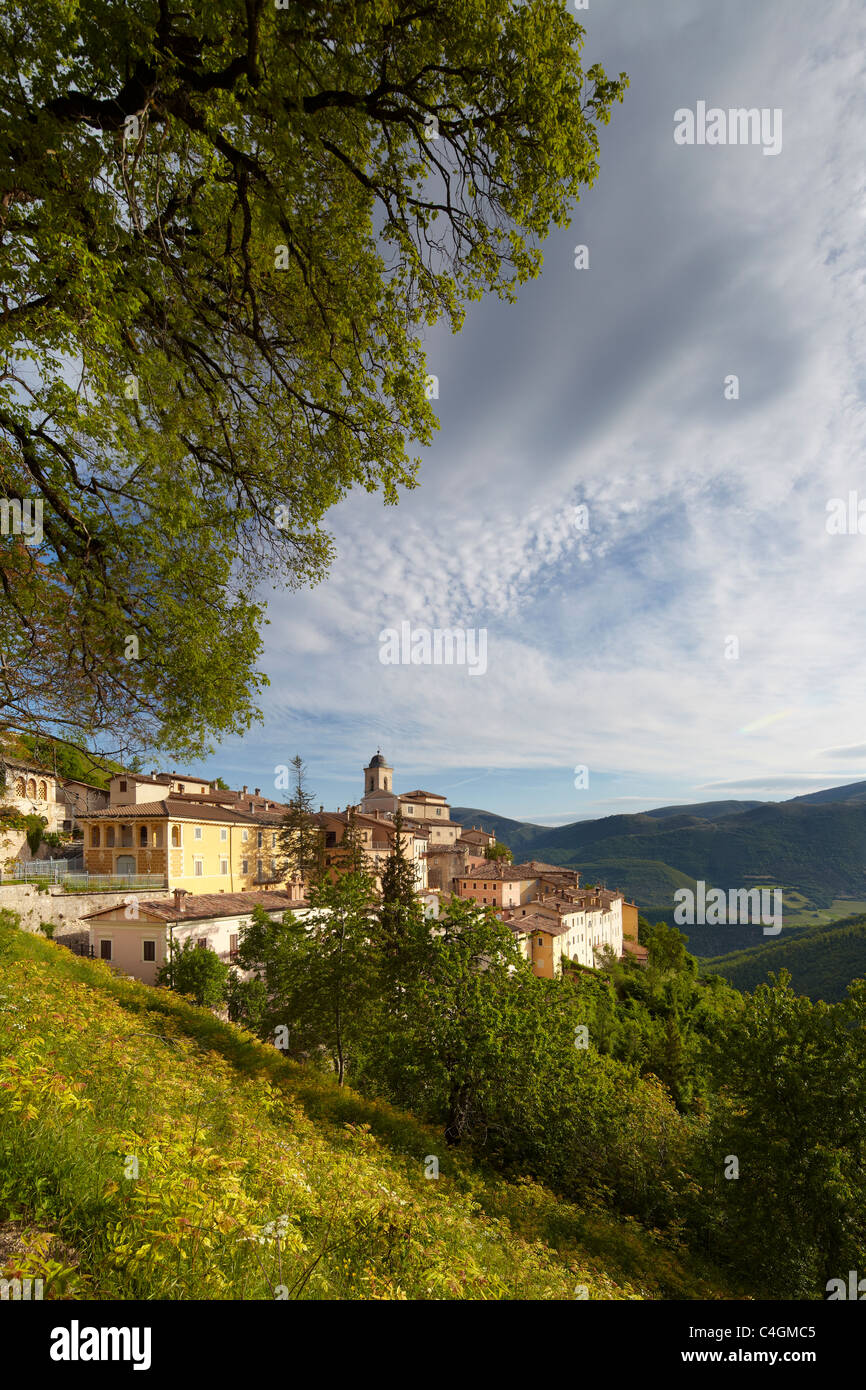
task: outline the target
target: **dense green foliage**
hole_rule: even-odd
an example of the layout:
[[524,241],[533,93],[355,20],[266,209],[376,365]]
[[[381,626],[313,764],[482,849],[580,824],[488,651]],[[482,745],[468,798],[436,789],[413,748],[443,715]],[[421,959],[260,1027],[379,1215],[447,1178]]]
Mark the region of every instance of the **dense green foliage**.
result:
[[158,983],[174,988],[177,992],[189,996],[200,1006],[213,1007],[222,1004],[226,990],[229,968],[213,950],[188,939],[180,943],[172,939],[167,960],[158,972]]
[[500,842],[485,846],[484,856],[487,860],[494,861],[501,861],[512,863],[514,858],[513,851],[506,845]]

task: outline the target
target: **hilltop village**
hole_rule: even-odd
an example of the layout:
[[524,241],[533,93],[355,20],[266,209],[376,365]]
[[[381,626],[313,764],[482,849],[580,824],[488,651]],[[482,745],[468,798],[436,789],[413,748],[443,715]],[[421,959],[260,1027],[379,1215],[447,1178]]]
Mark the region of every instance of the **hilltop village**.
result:
[[[210,778],[176,773],[119,773],[111,778],[107,792],[82,786],[69,787],[21,766],[11,792],[44,791],[46,804],[73,807],[63,819],[83,837],[84,870],[88,883],[128,881],[131,892],[86,914],[90,952],[129,974],[152,984],[167,954],[169,940],[188,937],[230,961],[236,956],[241,931],[257,905],[276,921],[288,909],[301,918],[310,911],[302,876],[280,869],[279,835],[287,807],[254,789],[226,790]],[[399,793],[394,790],[394,771],[379,750],[363,770],[363,792],[357,803],[335,811],[320,810],[311,817],[322,832],[326,865],[334,858],[351,822],[369,872],[377,879],[395,848],[398,812],[402,828],[401,850],[414,867],[416,889],[430,916],[437,916],[440,901],[453,895],[491,908],[510,929],[536,974],[551,978],[561,974],[565,960],[592,969],[600,950],[645,957],[637,938],[637,908],[619,893],[596,887],[582,887],[578,870],[536,861],[514,864],[493,856],[497,840],[492,832],[454,822],[445,796],[419,789]]]

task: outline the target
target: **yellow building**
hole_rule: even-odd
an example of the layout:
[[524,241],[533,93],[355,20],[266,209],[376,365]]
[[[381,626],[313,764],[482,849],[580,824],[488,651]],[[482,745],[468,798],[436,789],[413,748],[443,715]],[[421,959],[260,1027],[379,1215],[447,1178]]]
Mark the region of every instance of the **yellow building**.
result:
[[97,874],[145,874],[162,878],[165,889],[183,888],[192,893],[238,892],[286,886],[279,873],[279,815],[256,815],[223,806],[169,795],[163,799],[113,806],[78,818],[85,830],[84,851],[86,871]]

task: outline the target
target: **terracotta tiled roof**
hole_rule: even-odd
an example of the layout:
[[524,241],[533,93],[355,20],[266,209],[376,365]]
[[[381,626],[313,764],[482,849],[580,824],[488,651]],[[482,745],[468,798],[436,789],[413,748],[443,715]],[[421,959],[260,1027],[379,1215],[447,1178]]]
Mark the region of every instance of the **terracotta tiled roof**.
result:
[[171,793],[172,798],[193,802],[233,805],[239,809],[253,811],[258,809],[269,810],[285,813],[288,808],[285,804],[276,802],[271,799],[253,793],[228,790],[218,790],[204,793],[198,792]]
[[549,918],[540,915],[536,913],[529,913],[526,917],[518,918],[514,917],[507,923],[515,934],[523,934],[538,931],[551,936],[558,936],[563,934],[569,929],[560,925],[554,925]]
[[623,937],[623,957],[627,954],[632,955],[639,961],[646,961],[648,958],[648,949],[642,945],[633,941],[629,938]]
[[[203,920],[218,917],[236,916],[251,913],[257,905],[271,911],[284,911],[307,905],[290,899],[287,894],[275,893],[264,893],[185,894],[181,900],[183,910],[179,910],[174,897],[160,900],[139,902],[139,911],[173,922]],[[122,904],[114,908],[102,908],[84,915],[85,919],[97,917],[113,911],[121,912]]]
[[431,793],[419,789],[402,794],[398,797],[400,801],[421,800],[430,800],[446,802],[447,799],[439,794]]
[[78,819],[82,821],[95,820],[121,820],[141,818],[160,819],[179,819],[196,822],[212,821],[224,823],[239,823],[245,825],[261,825],[261,817],[199,802],[188,802],[175,797],[124,806],[115,806],[79,814]]

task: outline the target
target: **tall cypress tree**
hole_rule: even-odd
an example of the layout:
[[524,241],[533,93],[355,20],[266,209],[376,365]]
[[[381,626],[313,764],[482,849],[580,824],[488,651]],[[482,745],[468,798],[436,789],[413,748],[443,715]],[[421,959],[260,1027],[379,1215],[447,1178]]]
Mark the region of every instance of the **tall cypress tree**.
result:
[[281,872],[288,876],[300,876],[307,888],[322,877],[324,866],[324,833],[315,818],[312,796],[306,786],[306,770],[299,754],[292,759],[294,782],[293,792],[278,837]]

